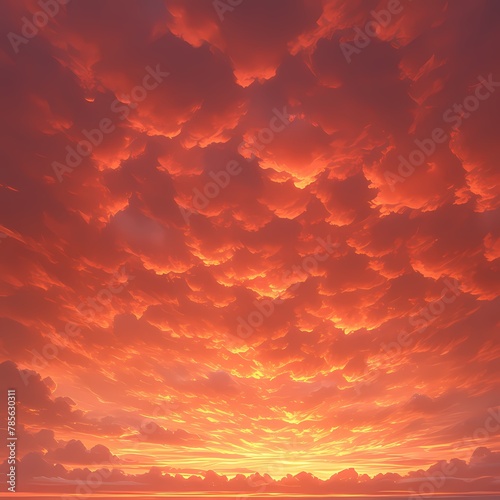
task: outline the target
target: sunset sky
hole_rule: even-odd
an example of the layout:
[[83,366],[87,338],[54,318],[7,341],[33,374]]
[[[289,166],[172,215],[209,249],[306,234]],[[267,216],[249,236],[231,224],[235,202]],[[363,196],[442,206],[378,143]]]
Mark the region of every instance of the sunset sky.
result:
[[217,489],[239,473],[234,489],[286,490],[290,484],[312,492],[328,483],[346,491],[405,490],[431,476],[447,461],[454,467],[439,492],[468,489],[500,490],[499,196],[500,4],[493,0],[5,0],[0,3],[0,154],[0,313],[1,463],[5,460],[7,389],[17,390],[18,490],[75,492],[76,481],[87,481],[89,470],[116,469],[101,482],[117,490]]

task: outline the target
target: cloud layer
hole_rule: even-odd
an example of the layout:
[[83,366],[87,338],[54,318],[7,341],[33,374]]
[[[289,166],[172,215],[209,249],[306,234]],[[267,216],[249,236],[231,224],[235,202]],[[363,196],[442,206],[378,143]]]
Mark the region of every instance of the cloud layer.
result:
[[71,0],[44,12],[38,1],[4,1],[0,7],[1,122],[0,139],[4,167],[0,172],[1,209],[0,380],[2,389],[17,388],[19,431],[26,443],[19,456],[24,488],[71,490],[99,465],[115,468],[102,483],[134,490],[136,483],[149,489],[243,489],[362,492],[417,488],[445,463],[456,472],[446,474],[438,491],[498,490],[500,436],[498,314],[499,235],[497,122],[500,108],[499,7],[495,1],[261,0],[234,2],[203,0]]

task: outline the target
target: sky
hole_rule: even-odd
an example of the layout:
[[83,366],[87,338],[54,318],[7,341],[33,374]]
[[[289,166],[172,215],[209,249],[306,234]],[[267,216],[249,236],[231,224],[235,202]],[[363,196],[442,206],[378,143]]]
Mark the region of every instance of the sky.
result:
[[[0,5],[0,152],[0,338],[1,442],[7,438],[7,390],[15,390],[17,491],[46,492],[217,490],[366,493],[387,490],[432,492],[500,490],[500,345],[498,341],[499,226],[498,119],[500,108],[500,6],[493,0],[189,0],[4,0]],[[9,472],[8,456],[2,443],[1,473]]]

